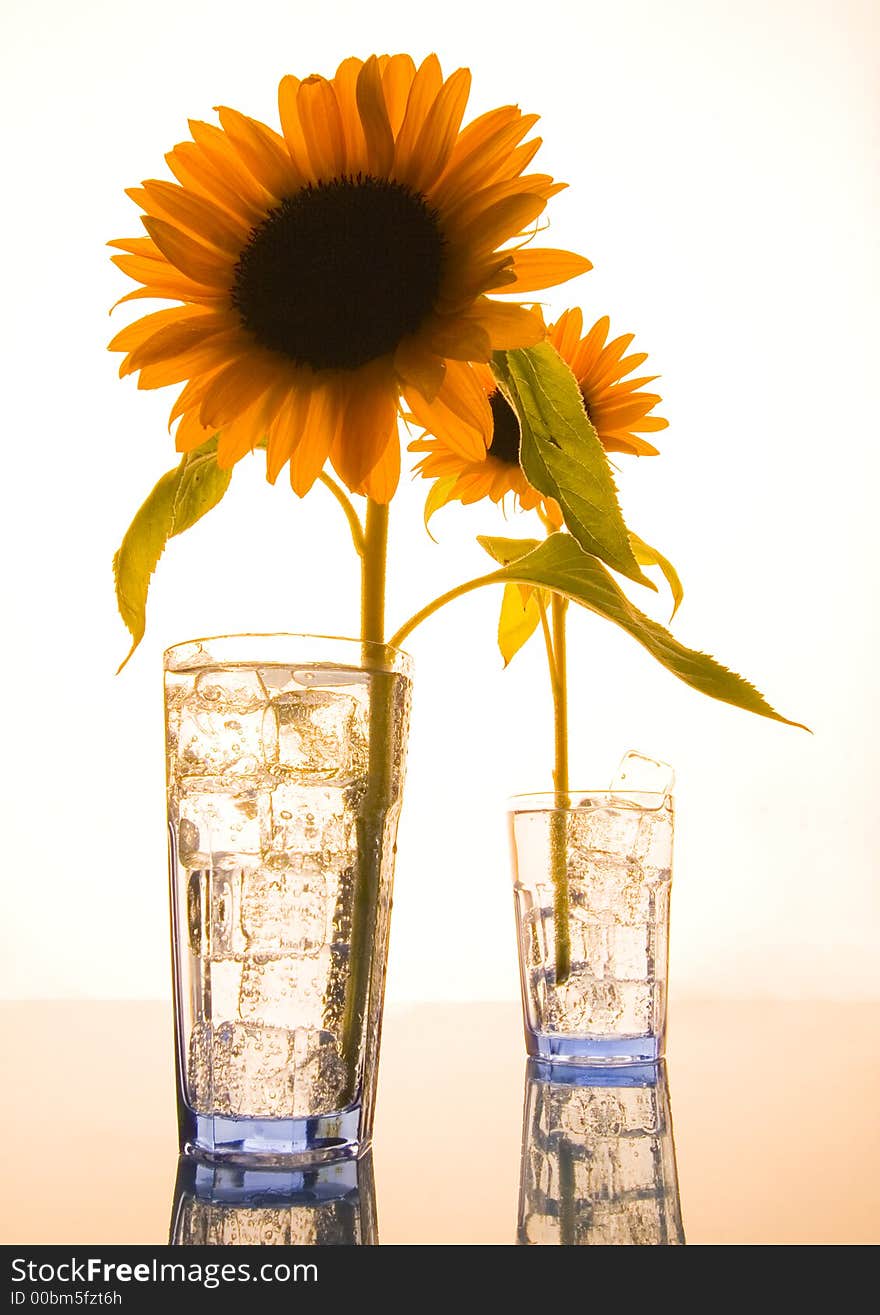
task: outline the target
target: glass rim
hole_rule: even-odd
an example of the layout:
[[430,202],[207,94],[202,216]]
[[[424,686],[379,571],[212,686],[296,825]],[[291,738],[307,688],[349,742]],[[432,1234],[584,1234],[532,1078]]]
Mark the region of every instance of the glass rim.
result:
[[[280,644],[286,641],[304,641],[346,647],[347,652],[357,651],[359,659],[345,665],[364,670],[386,670],[411,678],[414,666],[412,655],[390,644],[348,636],[330,635],[311,632],[264,632],[254,631],[200,636],[178,641],[163,650],[163,669],[172,671],[222,663],[223,656],[206,655],[210,660],[198,661],[198,651],[204,647],[239,643],[243,641],[269,641]],[[274,659],[269,654],[265,657],[229,659],[254,665],[268,664]],[[375,666],[365,664],[361,658],[365,651],[376,658]],[[193,661],[187,663],[188,650],[193,650]],[[290,661],[302,660],[292,656]],[[328,661],[334,655],[328,653]]]
[[[667,800],[672,806],[673,796],[671,791],[652,791],[636,790],[623,787],[615,789],[606,788],[590,790],[570,789],[566,792],[550,791],[515,794],[508,798],[508,812],[512,815],[531,813],[570,813],[585,812],[604,807],[620,807],[634,811],[659,811]],[[565,798],[569,799],[569,803],[560,803]]]

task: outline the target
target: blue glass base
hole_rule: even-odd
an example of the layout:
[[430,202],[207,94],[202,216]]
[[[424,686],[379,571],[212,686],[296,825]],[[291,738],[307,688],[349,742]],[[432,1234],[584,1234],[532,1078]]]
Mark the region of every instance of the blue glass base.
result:
[[360,1139],[361,1107],[359,1102],[343,1110],[318,1116],[286,1119],[230,1117],[198,1114],[184,1105],[180,1113],[180,1143],[182,1152],[186,1155],[247,1165],[281,1165],[312,1164],[330,1160],[355,1158],[367,1149],[368,1141]]
[[526,1028],[525,1037],[528,1056],[554,1063],[559,1062],[570,1064],[601,1065],[653,1063],[661,1057],[663,1049],[661,1038],[655,1035],[612,1037],[578,1036],[533,1032]]
[[652,1088],[666,1083],[665,1061],[661,1059],[654,1063],[608,1064],[571,1063],[564,1061],[551,1061],[529,1058],[526,1067],[526,1081],[577,1087],[604,1088]]
[[216,1162],[185,1155],[180,1156],[168,1239],[172,1246],[274,1245],[376,1245],[378,1240],[371,1152],[367,1151],[361,1158],[299,1165],[236,1164],[227,1160]]

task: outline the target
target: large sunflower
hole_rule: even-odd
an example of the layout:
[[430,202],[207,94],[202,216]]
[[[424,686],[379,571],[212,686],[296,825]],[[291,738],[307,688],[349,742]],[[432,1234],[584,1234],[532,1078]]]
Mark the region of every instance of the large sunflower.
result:
[[[645,353],[626,354],[634,335],[628,334],[607,342],[611,322],[606,316],[596,322],[584,337],[581,309],[567,310],[547,332],[547,339],[569,365],[578,381],[586,411],[606,452],[626,452],[637,455],[656,455],[658,450],[640,435],[666,428],[668,420],[649,414],[662,398],[641,390],[659,376],[627,377],[648,359]],[[519,422],[487,366],[477,365],[473,369],[482,386],[490,411],[490,424],[480,432],[486,454],[465,458],[449,427],[434,428],[427,409],[414,404],[411,414],[430,432],[412,442],[409,450],[426,453],[415,467],[424,477],[444,481],[434,502],[435,508],[455,499],[469,505],[487,497],[496,503],[512,493],[524,511],[539,507],[553,526],[560,527],[563,521],[557,502],[545,498],[528,482],[519,462]]]
[[162,298],[182,304],[140,318],[114,338],[110,349],[126,352],[120,374],[140,371],[140,388],[185,384],[172,409],[178,451],[189,451],[219,433],[217,461],[227,468],[265,440],[268,478],[273,482],[288,459],[293,490],[304,495],[329,459],[348,488],[387,503],[397,486],[400,460],[397,419],[401,396],[410,412],[431,418],[464,462],[483,458],[491,405],[470,363],[488,361],[495,349],[532,345],[546,332],[537,311],[488,297],[489,292],[525,293],[564,281],[591,266],[574,253],[505,245],[528,230],[560,185],[544,174],[523,175],[541,140],[524,141],[537,119],[506,105],[461,127],[470,86],[470,71],[461,68],[445,81],[435,54],[417,68],[407,54],[344,60],[333,77],[283,78],[278,92],[282,134],[232,109],[219,109],[220,127],[192,121],[192,140],[179,144],[165,157],[177,182],[150,180],[128,193],[141,209],[148,236],[116,241],[118,267],[144,285],[121,299]]

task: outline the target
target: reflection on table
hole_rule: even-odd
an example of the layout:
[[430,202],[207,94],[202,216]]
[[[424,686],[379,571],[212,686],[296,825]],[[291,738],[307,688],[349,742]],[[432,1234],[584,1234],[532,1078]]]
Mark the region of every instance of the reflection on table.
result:
[[684,1243],[665,1063],[599,1068],[552,1064],[530,1058],[526,1068],[518,1227],[518,1244],[581,1245],[663,1245]]
[[180,1246],[225,1245],[377,1245],[378,1241],[372,1154],[368,1152],[363,1158],[294,1169],[278,1167],[246,1168],[229,1164],[210,1164],[184,1155],[179,1159],[171,1217],[169,1243]]

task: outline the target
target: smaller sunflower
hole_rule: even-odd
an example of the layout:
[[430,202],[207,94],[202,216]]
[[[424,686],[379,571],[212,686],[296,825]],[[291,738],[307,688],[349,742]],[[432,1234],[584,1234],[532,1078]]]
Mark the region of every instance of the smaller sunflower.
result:
[[[656,455],[659,450],[641,435],[667,428],[668,420],[649,414],[661,400],[659,395],[640,390],[660,376],[627,377],[647,360],[647,353],[626,354],[635,335],[625,334],[609,342],[610,320],[604,316],[582,337],[583,317],[580,308],[568,310],[548,329],[547,338],[572,370],[578,382],[588,416],[606,452],[624,452],[636,455]],[[417,405],[412,408],[414,419],[430,431],[409,445],[411,451],[425,453],[415,468],[423,477],[445,481],[441,496],[435,498],[435,508],[455,499],[467,505],[487,497],[497,503],[511,493],[524,511],[538,508],[555,528],[562,525],[562,516],[556,501],[545,498],[528,482],[519,462],[519,423],[488,367],[481,364],[473,367],[488,400],[492,423],[480,433],[487,451],[484,459],[463,459],[460,442],[451,441],[442,426],[436,426],[436,414],[429,415]]]

